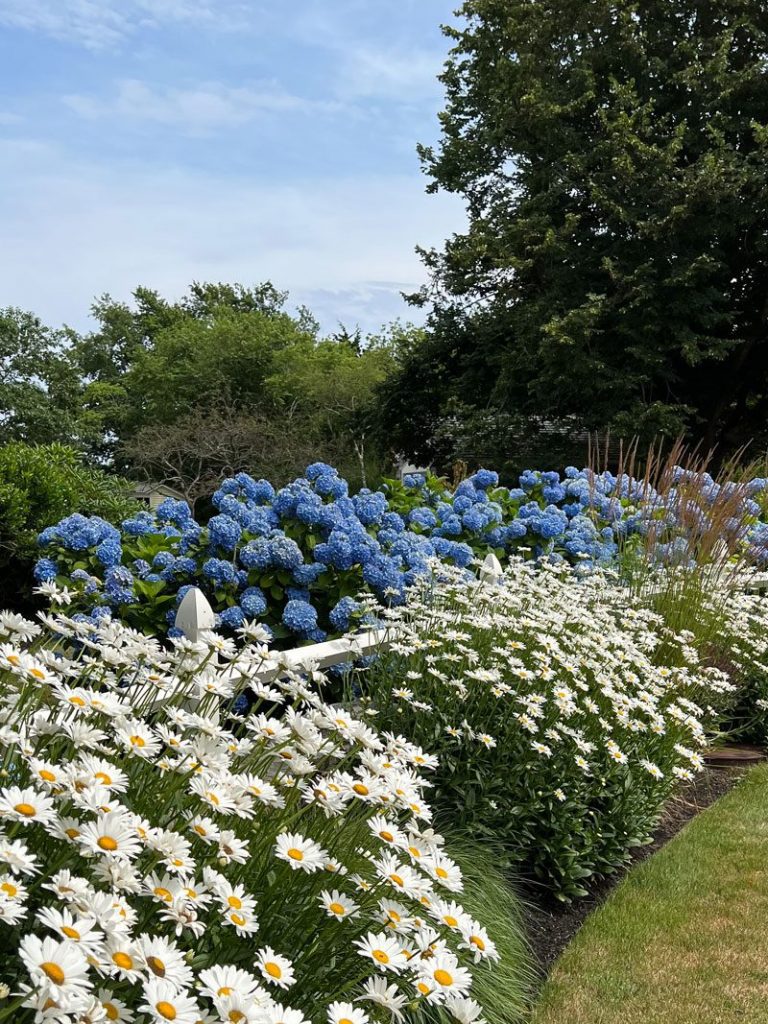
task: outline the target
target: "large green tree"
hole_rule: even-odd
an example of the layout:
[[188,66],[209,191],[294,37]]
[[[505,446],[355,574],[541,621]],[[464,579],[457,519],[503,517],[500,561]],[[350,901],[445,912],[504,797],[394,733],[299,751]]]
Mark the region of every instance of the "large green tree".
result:
[[431,187],[457,193],[467,200],[468,228],[425,256],[433,285],[421,298],[433,301],[430,341],[407,355],[398,379],[386,392],[395,419],[401,413],[403,394],[425,396],[416,413],[422,430],[441,417],[447,402],[461,401],[545,420],[567,418],[581,426],[644,435],[679,432],[728,450],[754,437],[765,441],[768,405],[768,7],[760,0],[466,0],[458,27],[446,29],[455,44],[442,77],[447,99],[439,145],[420,149]]
[[81,442],[84,429],[79,419],[80,376],[72,355],[73,333],[67,329],[51,330],[31,313],[10,307],[0,310],[0,444],[20,440],[35,444],[44,444],[54,441]]
[[[82,413],[102,439],[98,454],[128,472],[134,468],[195,494],[231,465],[269,472],[269,452],[274,451],[276,473],[282,476],[299,474],[314,452],[335,461],[358,482],[379,472],[379,452],[368,438],[368,423],[376,389],[393,367],[393,350],[404,329],[396,326],[382,336],[363,339],[342,329],[336,336],[324,337],[308,309],[286,310],[287,295],[268,283],[249,288],[238,285],[196,283],[179,302],[169,302],[150,289],[138,288],[131,306],[105,296],[93,307],[100,327],[77,344],[77,355],[86,381]],[[211,443],[200,441],[210,431]]]

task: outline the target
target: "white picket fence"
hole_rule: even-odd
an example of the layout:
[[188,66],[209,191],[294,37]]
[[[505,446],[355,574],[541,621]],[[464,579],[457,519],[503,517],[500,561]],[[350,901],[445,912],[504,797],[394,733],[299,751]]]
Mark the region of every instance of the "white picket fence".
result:
[[[267,660],[253,677],[267,683],[283,672],[312,667],[320,670],[355,660],[383,649],[396,637],[396,631],[392,627],[372,630],[351,636],[278,652]],[[202,632],[215,629],[215,614],[204,594],[197,588],[191,588],[185,595],[177,612],[175,624],[189,640],[198,641]],[[489,553],[484,560],[478,574],[482,582],[493,584],[499,582],[504,570],[494,553]]]

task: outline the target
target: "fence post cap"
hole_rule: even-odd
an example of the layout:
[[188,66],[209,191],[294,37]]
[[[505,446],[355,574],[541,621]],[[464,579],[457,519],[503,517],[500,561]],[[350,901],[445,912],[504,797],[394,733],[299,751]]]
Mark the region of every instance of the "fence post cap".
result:
[[176,613],[175,624],[190,641],[196,642],[199,638],[201,632],[215,628],[215,614],[208,600],[199,588],[193,586],[187,592],[182,600]]
[[482,582],[498,583],[503,575],[503,568],[498,558],[493,552],[489,552],[484,559],[479,573],[479,577]]

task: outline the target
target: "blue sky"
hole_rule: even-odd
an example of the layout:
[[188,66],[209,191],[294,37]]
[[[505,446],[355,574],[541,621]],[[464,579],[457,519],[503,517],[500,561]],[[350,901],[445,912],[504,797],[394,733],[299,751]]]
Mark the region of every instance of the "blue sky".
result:
[[414,146],[435,140],[442,93],[436,78],[449,47],[438,26],[455,20],[448,0],[0,0],[0,304],[32,309],[48,323],[87,327],[90,302],[104,292],[125,300],[139,283],[177,298],[193,279],[254,282],[269,278],[315,311],[327,329],[339,322],[373,331],[393,317],[416,318],[398,295],[421,284],[425,276],[414,246],[437,244],[462,226],[462,208],[455,196],[427,196]]

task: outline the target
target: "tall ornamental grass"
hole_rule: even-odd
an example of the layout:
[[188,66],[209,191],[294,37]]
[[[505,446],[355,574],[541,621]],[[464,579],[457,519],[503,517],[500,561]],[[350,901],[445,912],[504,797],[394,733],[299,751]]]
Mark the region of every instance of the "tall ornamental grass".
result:
[[704,665],[690,633],[677,633],[603,571],[582,576],[565,567],[512,561],[499,586],[468,582],[455,576],[414,593],[405,610],[390,611],[394,635],[389,649],[358,675],[358,682],[380,728],[395,730],[438,755],[432,800],[448,820],[459,822],[473,834],[490,838],[502,844],[509,862],[565,900],[584,895],[587,879],[608,874],[627,861],[631,848],[646,842],[667,797],[678,782],[692,779],[702,765],[701,750],[708,727],[715,727],[734,691],[723,669]]
[[[426,797],[435,757],[397,734],[380,734],[348,712],[322,703],[310,678],[290,674],[266,686],[255,676],[267,653],[259,627],[244,627],[241,648],[213,633],[194,643],[179,639],[168,648],[126,627],[47,616],[42,627],[9,612],[0,615],[0,947],[3,953],[0,1021],[81,1024],[109,1021],[143,1024],[359,1024],[425,1018],[471,1024],[483,1013],[472,997],[473,974],[480,972],[486,991],[498,953],[492,936],[461,904],[462,872],[431,825],[432,813]],[[247,688],[254,702],[246,716],[233,713],[233,697]]]

